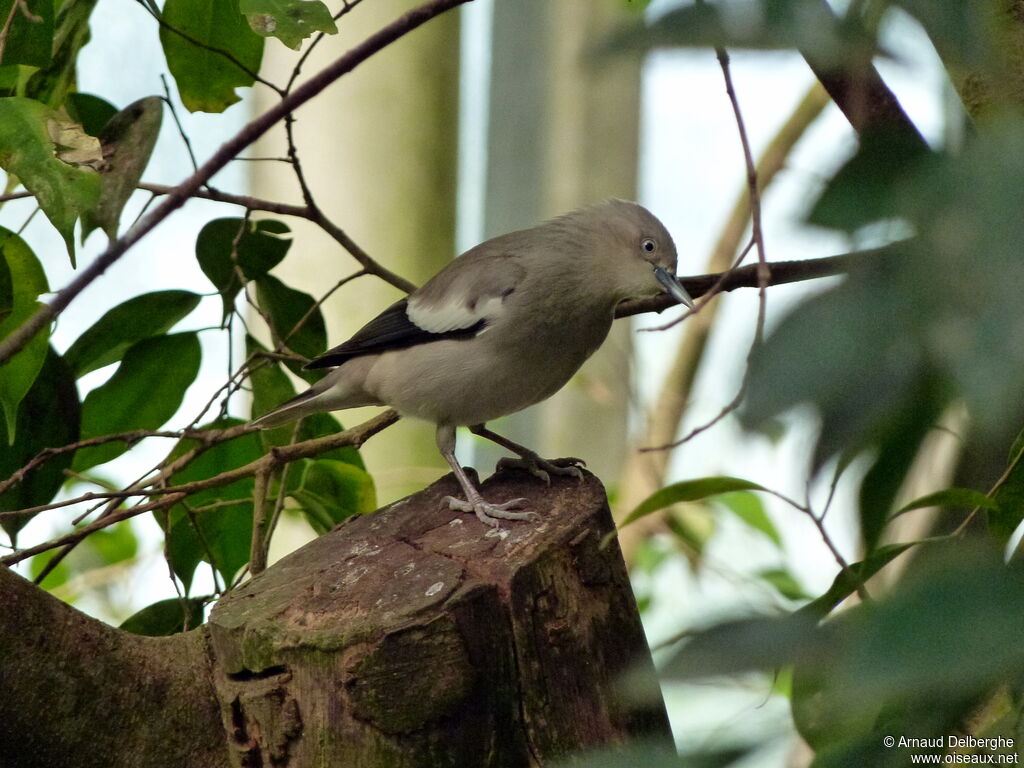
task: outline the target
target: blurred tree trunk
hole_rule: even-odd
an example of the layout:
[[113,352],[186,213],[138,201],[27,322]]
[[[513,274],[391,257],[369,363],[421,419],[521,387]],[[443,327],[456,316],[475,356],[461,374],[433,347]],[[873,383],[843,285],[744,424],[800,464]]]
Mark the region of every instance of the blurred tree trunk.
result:
[[[475,518],[445,510],[440,498],[458,490],[451,476],[394,506],[351,520],[286,557],[217,602],[207,624],[191,632],[164,638],[138,637],[88,618],[5,568],[0,569],[0,760],[4,768],[204,768],[344,766],[348,768],[524,767],[548,764],[574,752],[646,738],[671,743],[667,719],[621,554],[615,542],[602,545],[613,525],[602,485],[590,474],[582,481],[557,477],[550,488],[519,472],[497,475],[484,485],[490,498],[526,496],[545,524],[511,524],[497,537]],[[622,699],[621,677],[629,672],[631,700]]]
[[[551,3],[544,0],[522,0],[514,3],[495,2],[493,12],[486,173],[482,238],[533,225],[541,220],[610,197],[637,199],[641,59],[622,55],[607,63],[593,58],[592,49],[631,14],[620,0]],[[585,459],[599,477],[616,477],[625,454],[631,367],[631,322],[619,321],[603,347],[562,391],[546,402],[494,424],[497,430],[547,456],[575,455]],[[502,452],[481,441],[477,446],[476,464],[486,470]]]
[[[297,112],[295,132],[299,156],[314,197],[327,216],[379,262],[419,285],[453,257],[458,120],[459,16],[449,13],[393,45]],[[379,501],[389,501],[420,489],[447,467],[434,446],[433,426],[407,420],[378,437],[361,451],[377,484]],[[303,221],[289,221],[304,252],[292,255],[281,268],[287,282],[318,297],[339,279],[358,270],[356,262],[319,229]],[[403,294],[374,277],[363,277],[343,288],[323,306],[332,344],[339,343]],[[339,36],[324,39],[304,67],[310,73],[416,4],[411,0],[375,0],[361,4],[339,21]],[[269,199],[300,198],[292,167],[280,162],[252,163],[252,193]],[[264,71],[276,82],[286,82],[293,53],[272,41],[267,47]],[[254,155],[281,157],[285,144],[283,128],[261,142]],[[350,411],[340,416],[349,424],[367,419],[368,412]],[[258,88],[253,95],[271,98]],[[257,113],[265,107],[257,98]]]

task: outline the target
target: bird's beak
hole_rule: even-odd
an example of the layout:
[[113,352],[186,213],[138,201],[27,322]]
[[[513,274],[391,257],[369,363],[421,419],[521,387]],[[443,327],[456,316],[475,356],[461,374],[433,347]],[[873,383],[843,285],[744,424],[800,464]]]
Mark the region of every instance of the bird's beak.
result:
[[688,308],[693,309],[695,305],[691,297],[675,276],[662,267],[656,266],[654,271],[657,281],[664,287],[666,292]]

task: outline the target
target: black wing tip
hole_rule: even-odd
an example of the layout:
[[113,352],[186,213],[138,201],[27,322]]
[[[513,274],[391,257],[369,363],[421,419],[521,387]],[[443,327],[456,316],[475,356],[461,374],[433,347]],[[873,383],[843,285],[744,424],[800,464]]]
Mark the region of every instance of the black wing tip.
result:
[[325,356],[311,361],[303,366],[303,370],[310,370],[321,369],[331,367],[335,367],[345,360],[345,358],[339,358],[332,356]]

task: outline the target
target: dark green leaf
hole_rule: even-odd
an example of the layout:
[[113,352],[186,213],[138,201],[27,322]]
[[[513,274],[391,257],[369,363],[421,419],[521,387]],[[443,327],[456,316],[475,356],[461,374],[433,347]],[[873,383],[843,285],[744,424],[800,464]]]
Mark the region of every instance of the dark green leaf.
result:
[[1004,478],[994,495],[998,507],[988,513],[989,529],[999,542],[1007,543],[1014,532],[1024,519],[1024,431],[1015,440],[1011,450]]
[[887,421],[901,409],[910,408],[929,371],[914,323],[924,310],[899,285],[894,276],[900,262],[909,257],[899,243],[886,250],[892,258],[853,270],[845,282],[808,300],[784,318],[757,351],[752,362],[749,395],[740,415],[747,427],[756,427],[802,402],[815,403],[823,421],[812,464],[816,471],[829,456],[862,450],[885,434]]
[[820,630],[815,619],[798,612],[776,617],[759,617],[729,621],[689,634],[680,648],[662,669],[664,676],[676,679],[690,679],[732,674],[760,669],[770,670],[791,664],[799,660],[806,662],[823,658],[828,652],[829,644],[828,633]]
[[[14,301],[15,291],[11,272],[5,257],[0,259],[0,324],[2,324],[11,313],[14,307]],[[0,244],[0,248],[4,247]]]
[[849,565],[841,570],[828,590],[822,595],[801,608],[798,612],[816,619],[823,618],[879,571],[901,554],[920,542],[911,542],[883,546],[875,550],[864,560]]
[[171,598],[156,602],[142,609],[127,619],[120,625],[120,629],[137,635],[152,636],[168,636],[185,631],[187,618],[187,629],[194,629],[203,623],[206,598]]
[[304,460],[299,487],[288,492],[301,506],[310,524],[317,533],[322,535],[347,518],[357,514],[366,514],[376,509],[376,496],[372,478],[362,469],[346,462],[328,459]]
[[261,63],[264,40],[252,32],[239,10],[238,0],[220,0],[216,3],[205,0],[167,0],[163,8],[160,38],[169,68],[176,82],[183,103],[189,111],[221,112],[241,98],[234,92],[237,87],[251,86]]
[[970,488],[948,488],[918,498],[906,504],[897,511],[900,513],[928,507],[951,507],[995,509],[999,506],[996,501],[983,493]]
[[[40,308],[35,298],[49,289],[41,264],[33,252],[21,238],[8,230],[0,228],[0,257],[8,282],[6,312],[0,312],[0,339],[6,338]],[[39,373],[47,354],[49,332],[48,327],[36,335],[26,347],[0,368],[0,412],[4,416],[7,429],[0,437],[0,444],[14,442],[18,423],[18,405],[29,390]]]
[[874,706],[878,701],[906,702],[911,699],[928,708],[947,697],[974,695],[1019,676],[1024,670],[1024,652],[1019,641],[1024,634],[1024,573],[1003,566],[1000,551],[957,542],[936,549],[931,557],[915,559],[900,587],[887,598],[859,606],[830,660],[830,679],[838,698],[854,711]]
[[105,126],[114,115],[118,113],[117,108],[105,100],[92,94],[77,92],[67,94],[65,106],[72,119],[81,124],[84,130],[89,134],[96,137],[100,137]]
[[882,129],[862,132],[857,153],[845,163],[827,185],[809,215],[809,221],[814,224],[849,231],[853,231],[873,222],[893,216],[898,198],[906,192],[903,183],[927,156],[927,148],[914,133]]
[[318,0],[241,0],[240,9],[247,19],[252,30],[262,37],[276,37],[289,48],[298,49],[302,41],[316,32],[331,34],[337,33],[337,27],[327,6]]
[[55,20],[54,15],[54,2],[50,0],[29,0],[15,10],[12,18],[12,6],[16,0],[0,0],[0,20],[13,18],[0,60],[4,65],[20,64],[41,67],[45,66],[50,62],[52,55]]
[[808,599],[808,595],[790,571],[782,568],[771,568],[758,571],[755,575],[776,589],[781,595],[787,599],[795,601]]
[[[46,448],[55,448],[73,443],[79,439],[80,407],[74,375],[59,355],[50,349],[37,378],[19,406],[17,419],[25,424],[31,424],[31,429],[19,430],[14,444],[0,449],[0,478],[7,478]],[[28,473],[23,481],[0,495],[0,511],[20,510],[50,502],[64,483],[64,470],[71,465],[73,452],[66,452],[57,455]],[[27,522],[28,517],[6,517],[0,519],[5,530],[12,535]]]
[[719,496],[714,500],[720,505],[731,512],[748,526],[762,533],[778,546],[782,546],[781,536],[765,510],[764,505],[760,498],[751,492],[743,491],[737,491]]
[[262,277],[283,259],[291,245],[290,230],[286,224],[276,220],[264,219],[256,221],[237,218],[223,218],[211,221],[203,227],[196,241],[196,254],[200,267],[221,294],[224,307],[224,321],[234,311],[235,299],[243,283],[237,269],[249,280]]
[[[309,294],[290,288],[271,275],[264,275],[256,280],[259,307],[270,317],[272,334],[275,344],[283,342],[286,348],[310,359],[323,352],[326,346],[326,330],[322,314]],[[300,363],[289,363],[288,367],[293,372],[311,383],[322,377],[323,371],[304,371]]]
[[994,64],[992,37],[994,30],[1006,26],[1010,19],[999,18],[1001,5],[987,0],[956,0],[952,2],[935,3],[928,0],[894,0],[894,5],[899,6],[917,19],[925,29],[947,64],[957,70],[964,67],[975,69]]
[[0,166],[9,173],[17,176],[26,189],[34,195],[41,209],[64,239],[73,265],[75,261],[74,242],[74,225],[78,218],[98,202],[100,191],[100,177],[88,164],[102,161],[97,141],[94,151],[83,144],[82,139],[87,134],[74,134],[75,125],[60,118],[57,113],[40,103],[26,98],[12,97],[0,99]]
[[54,3],[57,8],[57,27],[54,38],[53,60],[46,66],[31,73],[24,85],[23,92],[17,94],[32,98],[56,109],[62,108],[68,95],[77,85],[78,54],[90,39],[89,23],[91,14],[98,0],[73,0]]
[[880,422],[872,438],[877,450],[872,465],[864,476],[858,497],[863,544],[867,551],[874,549],[889,518],[896,496],[921,448],[922,443],[940,417],[946,400],[935,378],[926,374],[902,404],[892,409],[885,419]]
[[83,215],[82,236],[83,241],[94,228],[100,228],[112,239],[116,238],[121,213],[130,196],[135,190],[147,165],[159,133],[162,117],[163,100],[158,97],[148,97],[136,101],[112,117],[106,124],[100,136],[105,163],[101,169],[102,188],[99,200],[95,207]]
[[657,491],[635,508],[619,526],[624,526],[640,518],[676,503],[700,500],[715,495],[744,490],[765,490],[761,485],[743,479],[723,476],[724,477],[709,477],[675,483]]
[[[82,413],[82,437],[88,438],[134,430],[153,430],[159,428],[178,410],[186,391],[197,375],[201,359],[201,347],[196,333],[183,333],[166,336],[160,336],[138,342],[128,350],[116,372],[106,383],[89,393],[84,402]],[[77,472],[114,459],[129,448],[124,442],[112,442],[107,444],[79,449],[72,465]]]
[[712,537],[716,529],[715,521],[706,508],[696,507],[690,507],[672,511],[664,516],[663,521],[676,540],[681,546],[683,552],[694,565],[699,564],[703,556],[705,547]]
[[[211,562],[227,581],[248,561],[252,534],[252,508],[253,478],[246,478],[223,487],[207,489],[191,495],[187,500],[188,508],[180,504],[172,508],[165,526],[168,558],[176,573],[188,587],[191,583],[195,568],[201,560]],[[251,462],[263,455],[263,448],[257,434],[250,433],[212,447],[200,455],[185,468],[170,478],[170,483],[175,485],[208,478]],[[182,440],[171,453],[172,457],[180,456],[197,445],[195,440]],[[228,428],[244,422],[237,419],[222,419],[205,426],[212,429]],[[244,500],[239,503],[198,511],[200,507],[218,502]]]
[[202,297],[197,294],[180,290],[166,290],[144,294],[128,300],[110,310],[80,336],[67,351],[65,357],[78,377],[120,360],[129,347],[144,339],[162,335],[195,309]]

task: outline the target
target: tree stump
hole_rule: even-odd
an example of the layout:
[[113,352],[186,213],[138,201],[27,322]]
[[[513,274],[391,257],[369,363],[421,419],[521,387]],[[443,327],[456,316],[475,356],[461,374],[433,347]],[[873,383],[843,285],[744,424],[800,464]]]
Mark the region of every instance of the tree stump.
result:
[[[78,639],[36,632],[33,648],[19,647],[17,621],[0,622],[0,648],[19,649],[25,675],[4,667],[0,714],[12,718],[0,732],[0,761],[6,766],[61,765],[54,754],[75,755],[67,765],[303,768],[315,766],[459,768],[541,766],[578,751],[645,738],[671,738],[636,607],[616,540],[600,545],[613,526],[602,484],[586,472],[583,481],[555,477],[549,487],[521,472],[499,473],[483,485],[486,497],[497,502],[524,495],[544,522],[510,522],[493,532],[471,515],[449,511],[441,498],[460,491],[451,476],[375,514],[351,519],[220,599],[203,628],[167,639],[137,638],[83,616],[8,572],[0,574],[0,614],[8,601],[30,615],[29,602],[46,608],[35,612],[73,632]],[[32,655],[48,669],[46,684],[63,693],[88,684],[97,703],[74,713],[74,727],[18,707],[17,694],[32,695]],[[621,674],[639,670],[649,682],[649,703],[639,710],[617,695]],[[53,666],[53,653],[74,654],[77,644],[83,657]],[[211,733],[210,714],[219,710],[225,732]],[[160,685],[144,684],[151,670],[161,670]],[[46,757],[20,748],[47,744]],[[126,741],[139,747],[120,754],[116,745]],[[70,719],[73,701],[58,709]]]

